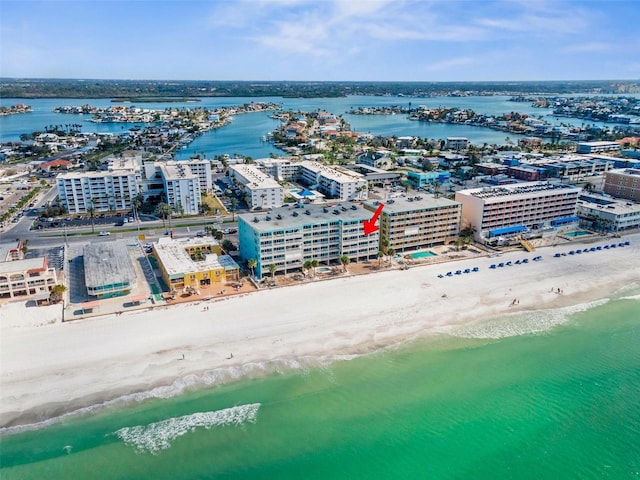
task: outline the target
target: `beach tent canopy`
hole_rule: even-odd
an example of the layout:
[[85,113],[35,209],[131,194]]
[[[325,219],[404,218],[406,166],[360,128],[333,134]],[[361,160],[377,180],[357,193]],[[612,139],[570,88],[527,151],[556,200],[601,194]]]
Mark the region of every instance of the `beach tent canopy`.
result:
[[526,226],[522,225],[506,227],[490,230],[489,233],[489,237],[499,236],[508,234],[521,232],[526,230]]
[[580,220],[578,216],[570,216],[568,217],[564,217],[552,220],[551,223],[554,226],[570,223],[576,222]]

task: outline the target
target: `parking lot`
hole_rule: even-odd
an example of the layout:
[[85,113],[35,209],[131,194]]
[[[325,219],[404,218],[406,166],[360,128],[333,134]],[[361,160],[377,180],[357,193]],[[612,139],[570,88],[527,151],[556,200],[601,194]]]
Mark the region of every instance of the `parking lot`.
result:
[[52,267],[59,271],[64,270],[64,249],[63,245],[58,247],[47,248],[29,249],[26,254],[24,258],[35,258],[46,257],[49,267]]
[[[33,224],[32,229],[38,229],[38,230],[51,228],[68,227],[88,227],[93,224],[95,227],[108,226],[122,226],[133,221],[133,217],[130,216],[113,214],[113,215],[102,214],[94,216],[93,220],[88,216],[77,217],[50,218],[40,217]],[[100,230],[104,230],[104,228],[100,228]]]

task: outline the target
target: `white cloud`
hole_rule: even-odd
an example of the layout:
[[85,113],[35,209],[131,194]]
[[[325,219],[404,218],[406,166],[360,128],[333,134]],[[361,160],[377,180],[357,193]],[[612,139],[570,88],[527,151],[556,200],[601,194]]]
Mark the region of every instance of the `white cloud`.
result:
[[568,8],[560,3],[547,3],[540,1],[533,2],[502,2],[503,8],[494,8],[490,17],[482,16],[474,20],[474,24],[492,30],[508,32],[517,32],[538,35],[558,34],[563,35],[580,33],[585,31],[592,22],[591,15],[582,9],[574,6]]
[[460,67],[465,67],[479,63],[479,59],[475,57],[459,57],[457,58],[453,58],[430,64],[427,68],[427,70],[440,72],[445,71],[458,69]]

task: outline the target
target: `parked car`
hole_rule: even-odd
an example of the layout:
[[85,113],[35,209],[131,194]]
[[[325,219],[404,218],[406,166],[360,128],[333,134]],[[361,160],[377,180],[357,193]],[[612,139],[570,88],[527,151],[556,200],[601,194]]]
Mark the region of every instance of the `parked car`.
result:
[[99,236],[109,236],[110,234],[110,232],[108,231],[101,231],[99,234]]

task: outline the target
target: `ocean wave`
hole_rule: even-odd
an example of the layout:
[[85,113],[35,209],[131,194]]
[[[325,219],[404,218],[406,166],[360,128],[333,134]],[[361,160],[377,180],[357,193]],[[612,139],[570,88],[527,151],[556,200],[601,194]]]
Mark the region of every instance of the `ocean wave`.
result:
[[325,368],[338,361],[348,361],[354,359],[358,355],[333,355],[329,356],[309,356],[296,359],[277,359],[264,362],[257,362],[249,363],[239,366],[224,367],[208,370],[195,374],[189,374],[176,379],[170,384],[153,388],[149,390],[124,395],[99,403],[77,409],[52,418],[33,423],[0,428],[0,436],[36,430],[50,426],[75,416],[91,414],[103,409],[121,405],[139,403],[149,400],[173,398],[188,391],[233,382],[238,380],[294,371],[300,371],[304,374],[314,368]]
[[640,294],[636,295],[624,296],[620,297],[621,300],[640,300]]
[[220,426],[237,426],[247,423],[255,423],[260,403],[253,403],[210,412],[200,412],[184,416],[171,418],[158,422],[145,425],[141,425],[119,429],[115,433],[124,443],[135,448],[138,452],[155,454],[170,447],[173,440],[198,428],[208,429]]
[[494,339],[541,333],[552,329],[567,322],[571,315],[608,303],[609,299],[602,299],[596,301],[560,308],[517,313],[507,315],[481,323],[457,327],[447,332],[450,335],[463,338]]

